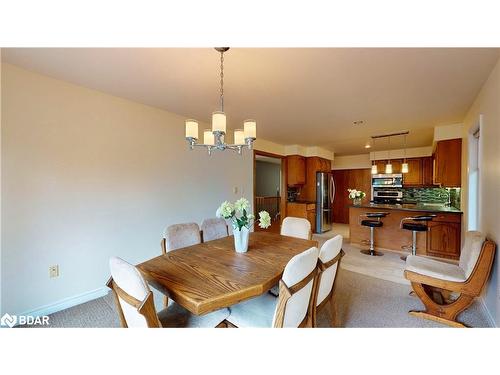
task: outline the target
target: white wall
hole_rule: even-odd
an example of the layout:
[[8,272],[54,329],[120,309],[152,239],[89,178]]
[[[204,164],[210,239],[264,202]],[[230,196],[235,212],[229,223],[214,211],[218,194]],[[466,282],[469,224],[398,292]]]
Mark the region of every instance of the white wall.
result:
[[371,168],[370,154],[365,154],[353,155],[339,156],[335,156],[332,166],[332,170],[351,169],[360,169]]
[[[160,238],[165,226],[174,223],[200,221],[206,217],[213,217],[220,201],[240,197],[232,192],[235,186],[250,200],[253,194],[253,169],[251,153],[245,151],[243,157],[231,152],[215,153],[211,158],[202,150],[189,151],[184,138],[184,117],[37,74],[4,63],[2,67],[2,216],[7,219],[2,222],[2,312],[20,313],[104,286],[108,276],[108,257],[118,255],[131,262],[136,263],[160,254]],[[48,279],[48,267],[53,264],[60,264],[60,278]]]
[[[500,325],[500,259],[498,247],[500,243],[500,159],[500,59],[496,66],[467,114],[464,123],[462,148],[463,146],[462,175],[462,206],[465,212],[467,211],[467,168],[468,164],[467,153],[467,137],[471,128],[477,125],[479,115],[483,114],[483,119],[480,136],[481,147],[482,151],[480,155],[480,183],[479,228],[491,239],[497,243],[497,252],[492,276],[483,297],[487,307],[498,328]],[[464,213],[465,227],[467,229],[467,214]]]
[[446,140],[453,139],[462,138],[464,129],[463,124],[454,124],[450,125],[436,126],[434,129],[434,136],[433,140],[434,144],[441,140]]
[[[2,181],[2,135],[1,137],[2,131],[2,86],[1,82],[2,72],[1,55],[2,51],[0,47],[0,181]],[[2,309],[2,251],[2,231],[0,230],[0,315],[3,310]],[[2,195],[0,192],[0,228],[1,230],[2,224]]]

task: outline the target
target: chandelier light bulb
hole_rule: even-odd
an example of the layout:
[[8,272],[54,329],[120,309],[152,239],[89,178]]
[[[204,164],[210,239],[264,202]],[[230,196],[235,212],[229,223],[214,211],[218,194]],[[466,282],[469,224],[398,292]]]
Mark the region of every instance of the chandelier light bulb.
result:
[[189,119],[185,121],[185,137],[188,138],[198,139],[198,122],[194,120],[190,119]]

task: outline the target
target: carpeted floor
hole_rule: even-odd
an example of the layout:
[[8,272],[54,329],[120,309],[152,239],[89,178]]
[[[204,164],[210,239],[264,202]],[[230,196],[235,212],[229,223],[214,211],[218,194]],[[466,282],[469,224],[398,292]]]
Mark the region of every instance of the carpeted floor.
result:
[[[342,234],[344,238],[343,248],[346,254],[342,261],[337,281],[336,297],[338,302],[338,310],[341,326],[354,328],[387,327],[401,328],[406,327],[447,327],[439,323],[413,317],[408,314],[409,310],[424,308],[417,297],[409,296],[411,289],[403,275],[404,262],[399,259],[400,254],[386,251],[383,257],[371,257],[359,254],[359,248],[350,245],[348,226],[341,224],[334,224],[332,231],[314,236],[321,246],[326,240],[337,234]],[[50,315],[50,327],[119,327],[119,322],[112,295],[106,296]],[[459,320],[471,327],[489,327],[489,322],[477,299],[471,307],[459,316]],[[320,327],[330,327],[329,306],[318,315],[318,323]],[[162,299],[160,293],[155,293],[155,303],[160,310]]]
[[[340,321],[342,327],[446,327],[441,324],[413,317],[407,314],[409,310],[423,308],[418,298],[409,296],[410,287],[405,285],[375,278],[341,269],[338,276],[337,295]],[[51,315],[50,320],[50,327],[119,327],[118,317],[114,309],[114,303],[111,295],[91,301]],[[471,307],[458,318],[471,327],[488,327],[488,320],[484,315],[477,300]],[[329,308],[327,307],[319,314],[318,323],[320,327],[329,327]]]

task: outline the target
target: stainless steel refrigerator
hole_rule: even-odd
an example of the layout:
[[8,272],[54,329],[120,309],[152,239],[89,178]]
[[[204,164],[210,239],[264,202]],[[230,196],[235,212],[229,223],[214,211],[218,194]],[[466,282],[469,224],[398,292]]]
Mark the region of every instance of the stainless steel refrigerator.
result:
[[332,229],[332,206],[335,195],[335,187],[332,173],[322,172],[317,172],[316,175],[316,233],[322,233]]

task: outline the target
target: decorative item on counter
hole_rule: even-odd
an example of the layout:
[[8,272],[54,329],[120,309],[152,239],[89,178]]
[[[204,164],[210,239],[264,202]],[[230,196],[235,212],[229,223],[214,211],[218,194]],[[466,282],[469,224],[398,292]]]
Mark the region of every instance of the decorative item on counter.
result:
[[353,205],[361,205],[362,199],[364,199],[366,197],[366,193],[365,192],[354,189],[347,189],[349,193],[349,199],[352,199],[353,201]]
[[259,211],[259,219],[255,219],[254,215],[247,212],[250,208],[250,204],[248,200],[244,198],[239,198],[234,204],[228,201],[223,202],[219,208],[217,209],[216,216],[231,221],[233,228],[233,232],[236,252],[243,253],[248,250],[248,240],[250,228],[257,222],[259,222],[259,227],[264,229],[269,227],[271,224],[271,217],[267,211]]

